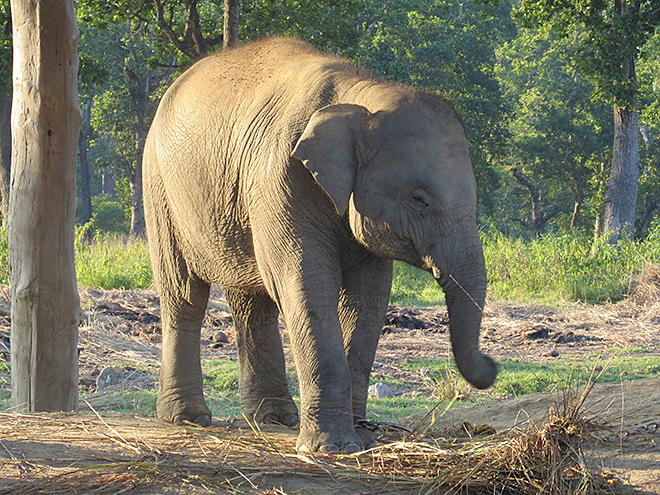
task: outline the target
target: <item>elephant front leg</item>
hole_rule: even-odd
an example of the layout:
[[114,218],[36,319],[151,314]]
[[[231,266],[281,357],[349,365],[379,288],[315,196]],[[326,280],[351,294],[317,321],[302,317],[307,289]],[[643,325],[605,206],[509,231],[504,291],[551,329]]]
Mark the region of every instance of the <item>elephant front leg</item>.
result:
[[[370,375],[390,296],[392,277],[392,261],[367,254],[366,258],[345,269],[339,303],[339,314],[344,337],[344,344],[351,375],[353,417],[355,421],[366,417],[366,408]],[[356,429],[366,448],[374,447],[375,438],[372,432],[365,429]]]
[[173,300],[167,296],[161,296],[161,311],[163,335],[160,375],[160,387],[157,404],[157,414],[159,419],[177,424],[191,422],[205,426],[210,426],[212,415],[204,400],[203,391],[203,377],[200,356],[200,342],[201,326],[205,313],[209,287],[208,284],[204,284],[194,305],[184,300]]
[[239,354],[239,386],[242,411],[247,417],[259,422],[283,424],[292,427],[298,426],[299,420],[298,411],[289,391],[285,368],[285,361],[281,339],[278,328],[278,318],[279,312],[276,305],[266,293],[253,293],[239,288],[225,288],[224,292],[233,314]]
[[[290,285],[286,291],[282,291],[281,305],[288,329],[300,387],[301,404],[300,411],[300,430],[296,448],[303,452],[321,452],[330,453],[347,452],[352,453],[362,450],[365,446],[353,427],[351,380],[337,310],[339,286],[333,283],[332,277],[325,277],[316,269],[312,288],[306,289],[304,282],[295,288]],[[319,285],[325,290],[318,289]]]
[[335,305],[307,312],[301,320],[292,324],[287,320],[290,330],[291,342],[296,364],[300,387],[301,398],[300,431],[297,443],[298,450],[305,452],[316,452],[335,453],[342,452],[353,453],[364,449],[364,444],[355,431],[353,424],[351,384],[350,372],[344,351],[340,327]]

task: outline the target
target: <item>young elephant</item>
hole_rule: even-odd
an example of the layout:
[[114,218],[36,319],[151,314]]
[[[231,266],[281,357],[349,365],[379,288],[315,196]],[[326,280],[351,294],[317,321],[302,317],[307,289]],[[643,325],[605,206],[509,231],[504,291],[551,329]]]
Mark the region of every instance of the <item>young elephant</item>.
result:
[[[203,59],[178,78],[163,97],[148,136],[144,157],[144,199],[151,259],[162,308],[163,344],[158,416],[165,421],[210,424],[211,414],[203,399],[199,338],[211,282],[222,286],[234,316],[239,354],[239,387],[243,411],[258,421],[271,421],[300,427],[298,447],[301,451],[352,452],[374,445],[371,433],[353,427],[355,420],[365,417],[368,381],[390,294],[393,258],[431,272],[445,291],[449,314],[452,349],[462,375],[477,388],[490,387],[496,376],[496,363],[479,351],[478,339],[486,288],[484,257],[475,218],[476,187],[464,131],[454,111],[441,98],[374,78],[346,61],[321,54],[302,42],[285,39],[270,39]],[[287,387],[284,356],[276,319],[280,312],[287,326],[300,385],[301,404],[300,417]]]

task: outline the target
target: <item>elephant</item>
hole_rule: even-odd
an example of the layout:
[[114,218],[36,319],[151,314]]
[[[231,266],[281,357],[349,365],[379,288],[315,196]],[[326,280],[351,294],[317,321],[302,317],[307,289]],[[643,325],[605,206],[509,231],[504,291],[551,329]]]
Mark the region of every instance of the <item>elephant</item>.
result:
[[[281,423],[298,429],[297,449],[302,452],[357,452],[374,445],[373,433],[355,424],[365,416],[369,378],[390,297],[394,260],[400,260],[433,274],[444,291],[449,314],[451,347],[459,370],[474,387],[487,388],[496,380],[497,364],[479,350],[479,335],[486,290],[486,268],[476,220],[476,184],[464,128],[454,109],[441,97],[381,79],[341,58],[323,54],[301,40],[269,38],[206,57],[184,72],[163,95],[146,139],[143,163],[144,204],[147,234],[155,284],[160,295],[163,338],[157,414],[162,421],[210,425],[212,416],[203,396],[203,377],[200,361],[200,333],[212,282],[222,287],[234,319],[238,351],[240,404],[245,415],[257,421]],[[278,327],[279,314],[285,323],[300,387],[300,412],[287,386],[283,346]]]

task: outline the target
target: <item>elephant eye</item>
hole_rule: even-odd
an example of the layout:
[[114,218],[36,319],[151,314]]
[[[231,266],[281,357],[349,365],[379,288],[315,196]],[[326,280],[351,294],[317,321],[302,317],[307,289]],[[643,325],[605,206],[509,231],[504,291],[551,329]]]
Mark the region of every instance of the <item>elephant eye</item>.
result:
[[429,207],[430,203],[429,197],[427,193],[422,189],[416,188],[418,189],[413,190],[412,195],[412,202],[415,207],[419,209],[424,209]]

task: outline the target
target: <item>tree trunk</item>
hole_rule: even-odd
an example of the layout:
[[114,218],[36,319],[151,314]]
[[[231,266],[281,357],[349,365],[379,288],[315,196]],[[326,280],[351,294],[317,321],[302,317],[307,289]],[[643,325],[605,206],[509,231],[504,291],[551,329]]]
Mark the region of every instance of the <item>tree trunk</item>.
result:
[[3,91],[0,91],[0,214],[2,217],[2,225],[6,227],[8,222],[10,180],[11,160],[11,116],[12,98]]
[[74,252],[76,146],[81,122],[77,91],[78,56],[77,51],[79,33],[76,24],[73,0],[11,0],[14,52],[14,91],[12,115],[13,146],[9,220],[9,244],[12,302],[11,312],[12,326],[11,346],[12,402],[14,410],[43,411],[76,410],[78,403],[77,331],[80,306],[76,283]]
[[106,168],[102,170],[101,181],[102,179],[101,190],[102,194],[107,195],[111,197],[115,197],[115,182],[113,173],[115,172],[110,168]]
[[581,202],[579,201],[575,201],[574,203],[574,207],[573,214],[572,214],[570,226],[571,230],[575,230],[577,227],[581,210]]
[[89,95],[86,103],[81,130],[78,142],[78,148],[80,168],[81,223],[86,224],[92,219],[92,209],[90,185],[90,171],[88,155],[89,137],[91,130],[91,112],[93,104],[93,95]]
[[614,139],[610,175],[605,191],[604,202],[603,234],[609,236],[609,242],[613,244],[622,238],[632,238],[634,231],[638,185],[640,170],[639,141],[639,119],[637,110],[633,107],[627,108],[614,104]]
[[143,236],[145,231],[145,224],[143,204],[142,171],[142,159],[140,157],[135,166],[135,172],[130,183],[131,209],[131,215],[130,234],[136,236]]
[[134,71],[125,68],[124,72],[130,95],[133,101],[134,111],[134,143],[135,147],[134,166],[126,162],[125,167],[130,186],[131,206],[131,214],[130,235],[143,236],[145,229],[145,225],[143,205],[142,176],[142,162],[146,137],[145,118],[147,111],[149,98],[148,93],[148,81],[145,85]]
[[238,36],[239,16],[240,0],[224,0],[224,15],[223,38],[223,49],[232,48],[238,46]]

